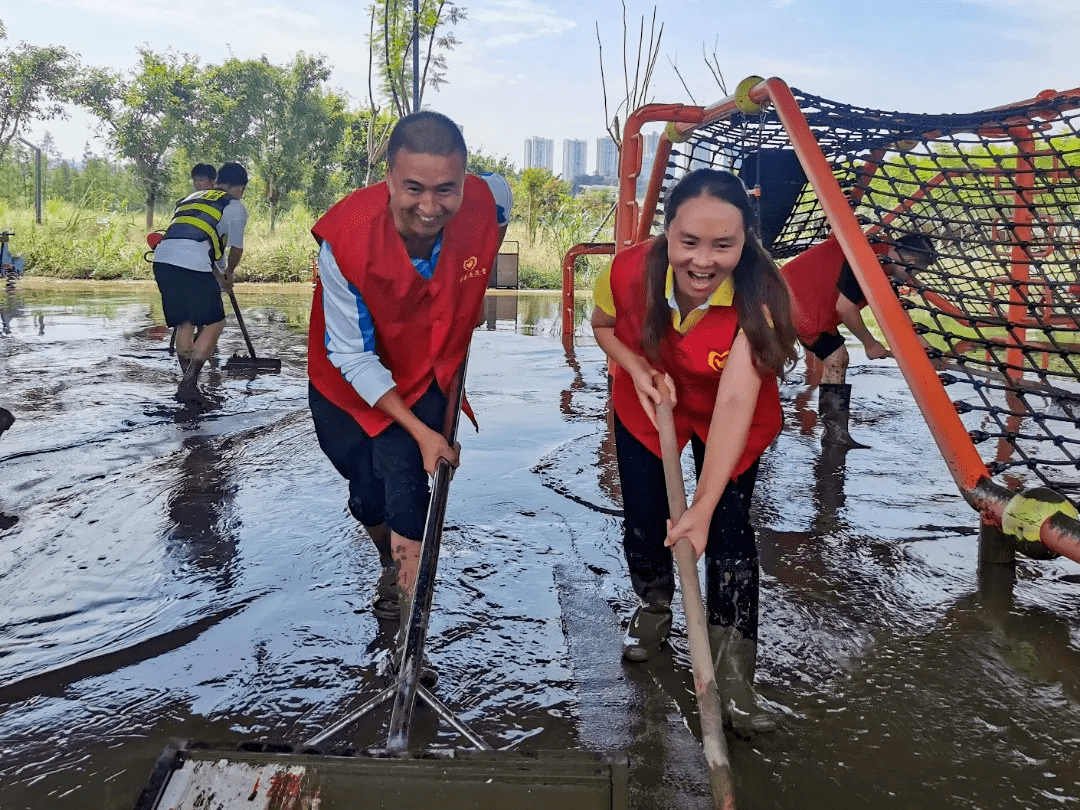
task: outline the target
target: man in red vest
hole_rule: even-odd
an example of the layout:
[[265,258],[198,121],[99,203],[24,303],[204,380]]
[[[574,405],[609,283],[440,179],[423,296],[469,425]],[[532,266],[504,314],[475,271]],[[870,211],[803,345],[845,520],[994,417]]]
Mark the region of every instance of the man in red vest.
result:
[[405,612],[414,590],[431,476],[441,456],[457,466],[460,449],[449,446],[441,434],[449,385],[464,359],[475,327],[480,323],[488,279],[509,219],[512,200],[507,182],[499,175],[466,175],[467,150],[459,128],[447,116],[423,110],[400,119],[391,134],[387,150],[387,180],[353,192],[330,209],[311,230],[320,245],[319,268],[309,330],[309,402],[320,446],[349,486],[348,508],[366,529],[380,554],[383,572],[372,604],[375,615],[395,621]]
[[[801,344],[823,364],[819,395],[819,411],[823,424],[822,444],[848,448],[866,448],[851,437],[848,429],[851,387],[845,380],[849,357],[839,327],[842,323],[863,345],[867,358],[873,360],[889,357],[891,353],[872,333],[863,320],[862,311],[867,305],[867,301],[836,237],[832,235],[785,264],[781,269],[790,289],[793,305],[793,318]],[[894,285],[914,284],[914,273],[925,269],[937,258],[933,241],[925,234],[914,232],[903,235],[893,243],[877,241],[871,245],[887,275]]]

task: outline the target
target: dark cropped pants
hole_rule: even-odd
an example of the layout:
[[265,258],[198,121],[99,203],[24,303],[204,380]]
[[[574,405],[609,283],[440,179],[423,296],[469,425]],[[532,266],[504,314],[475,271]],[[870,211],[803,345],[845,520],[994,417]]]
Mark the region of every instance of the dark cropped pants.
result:
[[[411,540],[421,541],[430,497],[430,484],[417,443],[399,424],[393,423],[375,437],[370,437],[349,414],[332,403],[309,383],[309,404],[320,447],[336,469],[349,483],[349,509],[364,526],[375,526],[387,522],[394,533]],[[441,431],[447,407],[446,396],[433,382],[429,389],[411,409],[430,428]]]
[[[669,514],[662,460],[640,442],[615,417],[616,450],[624,507],[624,549],[633,587],[643,601],[651,603],[670,603],[674,593],[674,563],[670,549],[664,545]],[[756,641],[758,629],[759,571],[755,534],[750,522],[749,511],[758,468],[757,461],[727,486],[713,514],[706,549],[706,599],[709,624],[737,627],[744,637]],[[696,472],[699,477],[705,450],[704,442],[695,436],[691,440]]]

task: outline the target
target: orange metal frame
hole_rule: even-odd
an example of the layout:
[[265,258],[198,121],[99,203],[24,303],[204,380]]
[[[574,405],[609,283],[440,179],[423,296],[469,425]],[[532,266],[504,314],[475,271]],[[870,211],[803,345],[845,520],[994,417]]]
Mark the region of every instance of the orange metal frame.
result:
[[562,333],[564,349],[571,354],[573,350],[574,324],[574,311],[575,285],[574,270],[577,257],[584,255],[612,255],[615,251],[615,245],[611,243],[581,243],[572,247],[566,254],[563,261],[562,306]]
[[[706,108],[682,105],[648,104],[634,111],[627,119],[620,156],[619,200],[615,211],[615,244],[578,245],[566,254],[563,270],[563,342],[573,343],[573,268],[576,257],[585,253],[616,253],[648,237],[656,210],[661,182],[672,142],[700,127],[733,115],[746,100],[760,105],[771,104],[786,132],[824,212],[860,284],[950,472],[966,500],[979,512],[984,523],[1000,526],[1003,509],[1015,493],[993,481],[923,349],[909,319],[896,296],[788,85],[776,77],[757,82],[741,99],[732,95]],[[1011,247],[1012,267],[1027,282],[1029,260],[1023,244],[1031,238],[1032,216],[1028,203],[1034,177],[1033,137],[1030,128],[1015,120],[1005,120],[1000,131],[1018,143],[1016,181],[1019,191],[1015,206],[1015,241]],[[1080,562],[1080,522],[1057,515],[1041,524],[1041,539],[1049,548]],[[639,210],[635,191],[642,164],[641,126],[658,120],[670,124],[661,137],[646,196]],[[1013,288],[1010,300],[1010,319],[1019,323],[1026,315],[1022,298]],[[1043,93],[1036,100],[1049,100],[1061,96],[1080,100],[1080,89],[1061,94]],[[875,171],[882,154],[871,155],[865,171]],[[1019,347],[1010,347],[1019,361]],[[1048,109],[1046,119],[1058,114]],[[942,182],[944,175],[929,184]]]

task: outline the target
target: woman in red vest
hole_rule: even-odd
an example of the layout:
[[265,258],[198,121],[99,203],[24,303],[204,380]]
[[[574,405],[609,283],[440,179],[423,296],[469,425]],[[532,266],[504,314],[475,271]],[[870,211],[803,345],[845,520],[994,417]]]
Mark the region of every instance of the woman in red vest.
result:
[[[777,378],[796,358],[788,292],[780,273],[751,230],[751,205],[742,182],[732,173],[703,169],[687,174],[665,200],[665,233],[619,254],[598,282],[592,324],[597,341],[610,358],[617,456],[624,506],[624,548],[633,586],[641,601],[627,631],[622,653],[629,661],[646,661],[665,640],[671,625],[670,603],[674,593],[673,562],[667,546],[687,536],[697,555],[705,554],[709,633],[726,722],[745,732],[770,730],[776,725],[758,705],[752,686],[758,627],[758,556],[749,511],[760,456],[778,434],[782,420]],[[675,421],[680,447],[692,443],[698,480],[691,507],[671,528],[654,407],[661,399],[656,380],[663,378],[676,393]]]

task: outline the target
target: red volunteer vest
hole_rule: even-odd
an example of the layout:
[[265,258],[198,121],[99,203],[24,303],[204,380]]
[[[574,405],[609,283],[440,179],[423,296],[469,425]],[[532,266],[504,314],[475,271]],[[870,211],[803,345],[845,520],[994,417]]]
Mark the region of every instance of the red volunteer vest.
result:
[[[658,368],[672,376],[677,390],[677,404],[674,410],[675,427],[680,449],[684,447],[694,433],[706,442],[724,363],[739,330],[736,307],[714,306],[684,336],[670,325],[661,346]],[[615,337],[642,356],[646,356],[641,344],[646,304],[644,277],[646,256],[651,245],[651,240],[623,251],[614,259],[611,270],[611,287],[616,310]],[[777,380],[770,372],[763,377],[746,446],[733,472],[733,478],[745,471],[765,450],[778,434],[783,423]],[[659,435],[639,402],[631,376],[622,368],[613,364],[612,402],[619,419],[628,430],[657,456],[661,456]]]
[[[485,181],[467,174],[461,208],[443,229],[441,250],[431,279],[424,279],[412,264],[388,208],[388,191],[385,181],[353,192],[328,211],[311,230],[317,240],[329,243],[343,276],[359,291],[371,314],[375,330],[377,355],[390,372],[405,404],[410,407],[424,394],[434,379],[445,392],[465,356],[482,309],[489,276],[499,246],[494,200]],[[321,282],[316,283],[311,314],[308,347],[308,372],[310,381],[327,399],[350,414],[370,437],[380,433],[394,421],[380,410],[364,402],[327,357]],[[462,408],[472,418],[468,403]]]
[[[812,345],[824,333],[836,332],[841,322],[836,309],[839,293],[837,286],[846,258],[838,240],[833,234],[826,239],[812,247],[784,265],[781,269],[791,292],[793,321],[800,340],[804,345]],[[889,246],[882,244],[872,244],[872,250],[879,256],[887,252]]]

